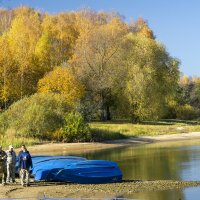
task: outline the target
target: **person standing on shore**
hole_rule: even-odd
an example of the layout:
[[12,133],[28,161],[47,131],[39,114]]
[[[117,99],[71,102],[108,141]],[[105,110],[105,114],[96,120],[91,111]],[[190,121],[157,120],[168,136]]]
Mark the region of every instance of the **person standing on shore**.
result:
[[0,174],[2,177],[2,185],[5,185],[6,183],[6,161],[7,157],[6,153],[2,150],[2,146],[0,146]]
[[6,151],[7,159],[7,163],[6,161],[7,167],[7,178],[6,182],[9,183],[9,182],[14,183],[15,183],[15,175],[16,165],[15,167],[16,163],[16,154],[14,150],[13,151],[13,146],[11,145],[9,145],[9,150]]
[[26,187],[30,186],[30,173],[29,169],[33,167],[32,163],[32,159],[30,154],[25,145],[22,145],[21,150],[19,154],[19,161],[20,177],[21,185],[24,186],[28,186]]

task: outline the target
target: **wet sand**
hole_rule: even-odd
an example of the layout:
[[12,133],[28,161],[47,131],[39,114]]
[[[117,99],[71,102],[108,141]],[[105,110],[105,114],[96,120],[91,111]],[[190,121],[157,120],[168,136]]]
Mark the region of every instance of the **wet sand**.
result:
[[89,185],[77,184],[47,183],[43,182],[37,183],[32,183],[30,187],[23,187],[19,185],[8,185],[0,188],[0,198],[22,198],[26,199],[33,198],[38,199],[43,197],[56,198],[113,198],[119,196],[124,196],[133,194],[139,192],[144,192],[157,191],[173,189],[179,189],[188,187],[192,187],[199,186],[200,182],[181,181],[163,180],[157,181],[143,181],[145,182],[137,181],[127,181],[122,183],[104,184],[95,184]]

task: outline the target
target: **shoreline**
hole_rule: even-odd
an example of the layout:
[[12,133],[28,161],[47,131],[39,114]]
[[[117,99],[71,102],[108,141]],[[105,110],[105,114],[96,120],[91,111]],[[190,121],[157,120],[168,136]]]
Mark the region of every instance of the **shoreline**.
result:
[[81,184],[63,183],[43,182],[35,183],[31,183],[31,187],[23,187],[18,183],[15,185],[8,185],[4,187],[1,187],[0,194],[0,198],[5,198],[34,199],[43,199],[44,197],[49,198],[77,198],[75,199],[86,198],[93,199],[97,198],[106,199],[111,198],[115,198],[118,196],[124,196],[124,197],[138,193],[153,192],[166,190],[181,189],[189,187],[195,187],[200,186],[200,182],[194,181],[186,181],[164,180],[158,180],[156,181],[126,181],[121,183],[101,184]]
[[[186,140],[191,141],[195,139],[200,141],[200,132],[192,132],[188,133],[174,134],[167,135],[149,136],[131,137],[127,139],[112,140],[103,142],[98,142],[76,143],[52,143],[40,144],[28,147],[29,151],[33,154],[46,154],[51,153],[52,155],[56,155],[63,154],[61,155],[70,154],[76,154],[84,152],[84,153],[88,152],[101,150],[106,149],[121,147],[130,146],[136,146],[145,144],[158,143],[162,143],[166,142],[168,143],[182,141]],[[19,148],[15,150],[19,151]]]

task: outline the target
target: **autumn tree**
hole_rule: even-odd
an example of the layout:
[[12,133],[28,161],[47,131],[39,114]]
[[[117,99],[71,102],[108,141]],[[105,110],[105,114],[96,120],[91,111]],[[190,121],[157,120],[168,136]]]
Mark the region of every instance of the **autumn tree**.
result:
[[35,88],[34,79],[32,78],[35,71],[34,66],[34,57],[35,47],[39,37],[40,37],[40,21],[39,17],[37,13],[34,13],[33,15],[27,16],[20,15],[14,18],[13,22],[12,20],[11,28],[8,33],[9,46],[10,46],[12,56],[18,66],[18,74],[16,74],[16,78],[19,74],[20,78],[20,93],[19,95],[21,99],[25,94],[30,94],[34,92]]
[[13,12],[14,17],[28,17],[28,18],[36,14],[36,12],[38,16],[39,15],[41,14],[37,12],[32,8],[25,6],[19,6],[12,10]]
[[48,50],[49,59],[51,67],[52,66],[57,66],[66,63],[72,55],[72,51],[75,44],[75,42],[78,37],[78,31],[76,30],[75,21],[75,17],[73,13],[63,13],[53,16],[45,15],[45,16],[42,23],[42,34],[43,32],[40,42],[39,40],[39,45],[43,44],[47,46],[46,52]]
[[69,105],[73,105],[83,96],[84,88],[77,80],[67,68],[61,67],[57,67],[52,71],[50,72],[43,78],[38,82],[38,92],[41,93],[53,93],[62,95],[65,97],[66,101]]
[[101,119],[104,120],[109,119],[109,99],[117,79],[120,79],[120,65],[121,61],[120,54],[121,45],[123,38],[127,32],[127,28],[126,24],[122,22],[119,18],[113,18],[109,23],[98,26],[84,34],[80,35],[77,41],[73,57],[71,61],[75,75],[78,77],[85,86],[87,91],[91,94],[95,95],[98,102],[99,108],[101,111]]
[[[168,54],[163,46],[157,42],[153,33],[145,19],[139,18],[135,23],[127,24],[122,17],[118,13],[110,12],[98,12],[86,9],[74,12],[66,12],[53,15],[35,11],[34,9],[23,6],[12,10],[0,10],[0,59],[0,99],[1,107],[5,108],[13,102],[25,96],[28,96],[38,91],[42,93],[57,93],[65,96],[66,100],[72,107],[79,101],[80,110],[90,112],[95,112],[95,116],[99,115],[102,120],[111,119],[111,112],[115,115],[127,117],[131,114],[133,118],[141,120],[146,119],[157,119],[164,113],[165,105],[170,102],[176,101],[177,105],[185,105],[184,96],[190,105],[198,107],[199,97],[199,82],[196,80],[191,80],[185,85],[177,84],[179,74],[178,67],[179,62]],[[176,88],[180,93],[180,98],[175,100],[172,98]]]
[[136,22],[132,21],[129,25],[129,31],[131,32],[140,34],[146,37],[151,39],[155,39],[155,37],[153,32],[149,27],[148,23],[143,18],[139,17]]
[[0,38],[0,47],[1,45],[0,52],[0,95],[0,99],[2,106],[0,107],[5,108],[7,108],[8,102],[10,100],[14,100],[16,95],[15,91],[16,91],[15,85],[17,84],[15,77],[15,73],[17,69],[14,61],[11,56],[11,55],[8,42],[8,38],[6,34],[4,33]]
[[11,23],[14,17],[13,11],[12,10],[0,9],[0,35],[1,35],[9,30],[9,29],[11,25]]

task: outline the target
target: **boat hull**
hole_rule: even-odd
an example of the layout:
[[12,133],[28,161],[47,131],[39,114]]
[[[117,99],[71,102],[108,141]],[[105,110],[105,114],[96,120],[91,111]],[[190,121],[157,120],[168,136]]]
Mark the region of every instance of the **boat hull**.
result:
[[59,171],[55,177],[55,180],[65,182],[69,182],[85,184],[101,184],[106,183],[121,182],[122,180],[122,174],[119,168],[115,163],[111,161],[93,160],[89,160],[81,162],[75,163],[71,165],[64,169],[60,170]]
[[33,164],[32,175],[36,181],[42,181],[40,180],[49,181],[70,182],[84,184],[102,184],[107,183],[122,182],[122,174],[118,166],[115,162],[111,161],[101,160],[88,160],[84,158],[80,157],[72,156],[33,156]]

